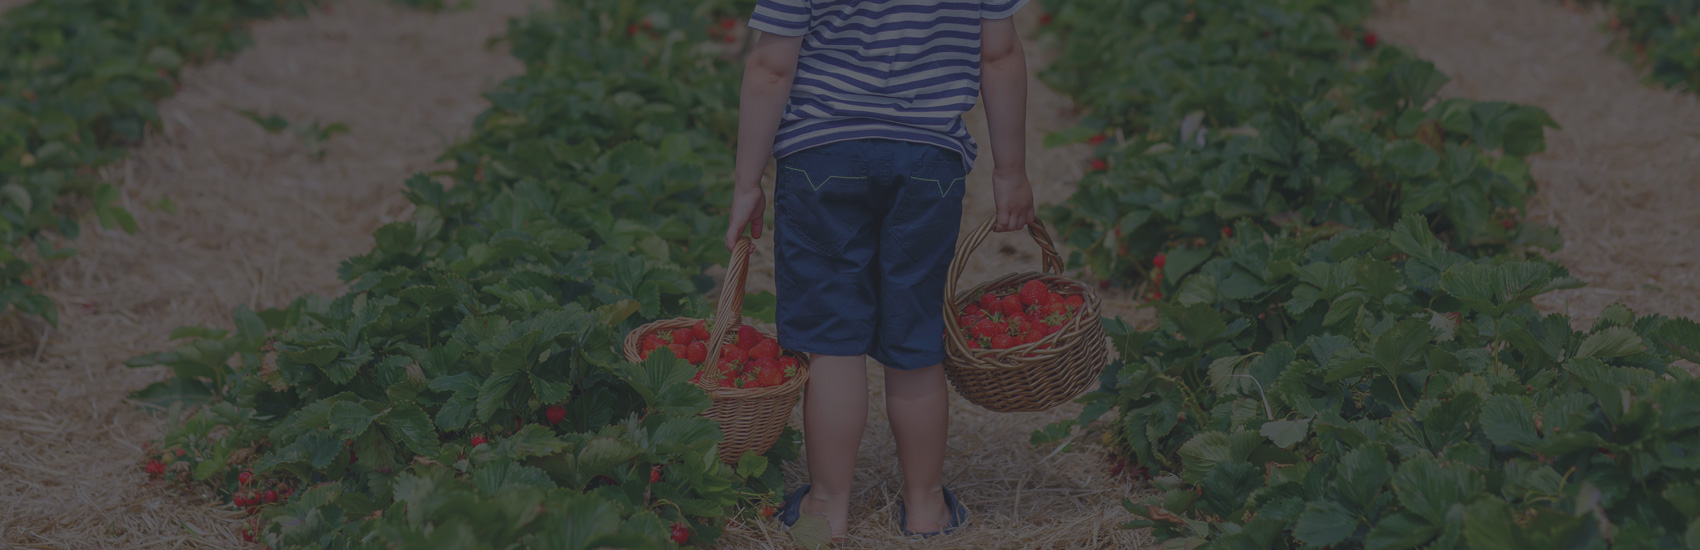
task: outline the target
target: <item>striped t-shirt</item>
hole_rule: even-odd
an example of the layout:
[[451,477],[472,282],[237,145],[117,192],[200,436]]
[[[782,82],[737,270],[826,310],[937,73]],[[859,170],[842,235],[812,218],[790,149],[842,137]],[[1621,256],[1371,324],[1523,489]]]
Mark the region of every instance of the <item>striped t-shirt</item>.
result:
[[1013,16],[1029,0],[758,0],[748,26],[763,32],[787,37],[805,36],[793,85],[772,152],[776,159],[819,145],[852,139],[881,138],[929,144],[959,152],[970,170],[978,150],[961,117],[976,104],[979,95],[981,19],[1001,19]]

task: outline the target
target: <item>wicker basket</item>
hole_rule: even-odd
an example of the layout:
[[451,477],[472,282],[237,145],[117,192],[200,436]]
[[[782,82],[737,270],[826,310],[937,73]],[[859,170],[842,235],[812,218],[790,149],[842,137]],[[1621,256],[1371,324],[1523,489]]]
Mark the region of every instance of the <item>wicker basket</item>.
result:
[[[757,388],[719,388],[711,376],[702,376],[697,384],[708,394],[714,404],[701,415],[720,422],[724,437],[719,448],[719,459],[733,465],[747,449],[763,454],[777,442],[808,379],[808,355],[790,350],[782,350],[782,355],[798,359],[798,374],[780,386]],[[740,239],[734,248],[715,316],[711,323],[708,357],[698,369],[712,369],[717,362],[721,346],[733,339],[740,324],[751,245],[748,237]],[[622,349],[627,360],[639,363],[642,338],[650,333],[691,327],[699,320],[683,318],[656,321],[639,327],[627,334]],[[774,336],[763,331],[770,339]]]
[[[963,291],[957,291],[957,283],[967,263],[967,258],[991,232],[994,220],[989,219],[965,239],[951,265],[946,291],[951,300],[946,303],[944,312],[946,352],[944,364],[950,382],[965,399],[994,412],[1031,412],[1047,410],[1076,398],[1096,384],[1109,356],[1109,346],[1100,320],[1101,300],[1082,283],[1060,276],[1063,264],[1048,234],[1038,221],[1029,224],[1028,231],[1043,252],[1043,273],[1030,272],[1010,274]],[[1035,342],[999,350],[970,348],[961,333],[957,319],[958,311],[988,292],[1001,296],[1014,293],[1028,280],[1040,280],[1063,296],[1079,295],[1084,303],[1060,330]]]

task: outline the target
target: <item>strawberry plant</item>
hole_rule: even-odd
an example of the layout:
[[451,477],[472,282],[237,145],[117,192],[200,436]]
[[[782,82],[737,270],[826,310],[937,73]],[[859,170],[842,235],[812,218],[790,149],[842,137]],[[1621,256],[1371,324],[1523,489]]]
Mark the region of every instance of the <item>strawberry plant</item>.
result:
[[32,263],[68,257],[75,249],[61,247],[61,241],[76,238],[80,231],[77,215],[91,210],[102,227],[136,231],[131,214],[118,205],[119,190],[99,180],[94,169],[116,160],[149,129],[160,124],[153,103],[175,92],[177,71],[186,64],[226,55],[247,44],[246,24],[258,19],[286,13],[301,13],[312,0],[236,0],[227,2],[106,0],[69,0],[27,3],[6,12],[0,24],[0,104],[0,168],[0,307],[57,322],[57,312],[51,301],[31,287]]
[[1145,333],[1110,323],[1121,360],[1112,366],[1080,417],[1035,434],[1035,443],[1051,441],[1114,410],[1103,437],[1112,448],[1150,470],[1163,494],[1127,504],[1135,527],[1151,527],[1158,537],[1244,548],[1334,547],[1603,547],[1607,541],[1631,547],[1668,547],[1700,532],[1687,492],[1700,478],[1689,454],[1700,447],[1700,425],[1683,404],[1700,398],[1700,381],[1670,362],[1700,359],[1700,325],[1690,320],[1636,315],[1614,305],[1588,330],[1574,330],[1564,315],[1540,315],[1529,303],[1536,295],[1581,284],[1551,262],[1469,258],[1450,249],[1414,214],[1388,230],[1346,230],[1333,235],[1287,234],[1237,242],[1226,255],[1204,263],[1160,309],[1160,326]]
[[[696,46],[708,42],[706,29],[668,25],[732,11],[728,6],[596,0],[560,4],[556,12],[514,20],[507,39],[528,70],[487,94],[493,106],[478,118],[474,134],[444,155],[455,164],[436,179],[422,175],[408,181],[406,194],[415,204],[413,219],[380,227],[372,251],[344,262],[340,272],[351,288],[338,298],[304,297],[281,309],[236,312],[234,332],[186,327],[177,349],[135,358],[132,366],[167,365],[177,375],[134,396],[181,416],[158,446],[165,477],[175,482],[211,485],[253,513],[255,538],[275,548],[382,546],[435,547],[470,541],[481,547],[660,547],[711,543],[724,530],[726,518],[773,504],[783,480],[776,462],[795,458],[798,440],[794,431],[765,455],[747,454],[732,467],[717,460],[718,426],[698,415],[710,402],[690,381],[704,327],[666,336],[680,350],[633,363],[621,359],[614,340],[648,320],[708,313],[700,294],[713,286],[700,268],[725,258],[701,205],[728,192],[726,183],[710,176],[728,170],[732,123],[722,109],[735,101],[738,71]],[[653,21],[660,40],[615,31],[640,18]]]
[[1355,27],[1369,12],[1370,2],[1309,0],[1272,3],[1249,0],[1145,0],[1137,2],[1054,2],[1055,23],[1045,30],[1065,37],[1065,54],[1043,74],[1050,84],[1076,97],[1091,113],[1078,129],[1052,136],[1051,141],[1096,140],[1099,157],[1070,200],[1047,211],[1075,252],[1069,261],[1105,279],[1158,281],[1149,261],[1160,253],[1168,258],[1162,293],[1172,295],[1183,276],[1213,256],[1247,224],[1266,230],[1334,225],[1356,228],[1388,227],[1408,214],[1420,214],[1453,246],[1472,255],[1557,245],[1556,232],[1535,223],[1505,224],[1522,212],[1533,188],[1525,158],[1544,149],[1543,129],[1554,124],[1542,110],[1525,106],[1434,97],[1447,78],[1427,63],[1388,46],[1372,47]]
[[1603,5],[1611,15],[1606,27],[1617,36],[1624,54],[1638,67],[1646,71],[1648,80],[1673,88],[1693,90],[1700,86],[1700,3],[1689,0],[1593,0],[1589,3]]

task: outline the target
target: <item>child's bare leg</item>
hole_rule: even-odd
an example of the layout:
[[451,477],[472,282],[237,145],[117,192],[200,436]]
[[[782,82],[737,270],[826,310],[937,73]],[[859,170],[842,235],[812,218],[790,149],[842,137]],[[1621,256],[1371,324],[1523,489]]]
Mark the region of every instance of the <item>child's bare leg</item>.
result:
[[811,487],[809,492],[800,504],[801,513],[825,515],[828,519],[833,537],[846,535],[849,500],[859,446],[866,422],[868,402],[866,356],[831,356],[811,354],[810,377],[805,391],[804,416],[804,436]]
[[886,406],[904,477],[904,496],[908,531],[920,533],[935,532],[948,525],[950,515],[942,493],[942,473],[948,427],[948,401],[947,380],[942,365],[936,365],[908,371],[886,369]]

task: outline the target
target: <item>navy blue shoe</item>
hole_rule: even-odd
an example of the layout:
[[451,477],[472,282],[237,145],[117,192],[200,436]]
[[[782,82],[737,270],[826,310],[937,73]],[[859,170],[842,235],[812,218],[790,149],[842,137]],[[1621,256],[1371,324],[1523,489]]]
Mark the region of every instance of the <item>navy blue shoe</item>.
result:
[[800,506],[803,497],[809,492],[811,485],[805,484],[793,492],[784,499],[782,506],[777,515],[784,526],[788,528],[794,525],[801,515]]
[[957,528],[964,524],[968,518],[968,511],[948,488],[941,487],[944,499],[951,515],[950,523],[940,531],[927,533],[917,533],[907,530],[907,520],[906,507],[900,503],[900,529],[905,536],[918,536],[924,539],[934,536],[951,534]]

